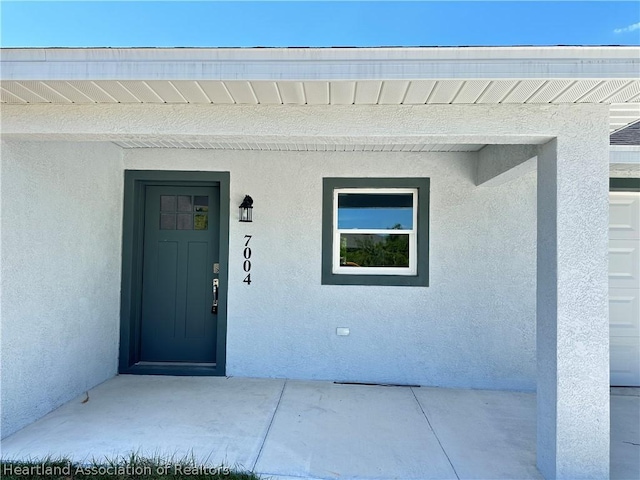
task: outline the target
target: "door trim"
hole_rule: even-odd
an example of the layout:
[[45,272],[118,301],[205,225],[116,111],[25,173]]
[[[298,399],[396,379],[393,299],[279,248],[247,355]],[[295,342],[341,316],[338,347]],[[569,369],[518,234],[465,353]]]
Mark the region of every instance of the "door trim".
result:
[[[119,374],[141,374],[207,376],[224,376],[226,363],[227,299],[228,285],[230,172],[131,170],[125,170],[124,187],[123,222],[122,267],[119,364],[118,369]],[[216,365],[137,365],[140,359],[141,333],[142,270],[144,238],[144,219],[145,187],[150,185],[173,186],[218,186],[220,194],[219,205],[220,210],[219,241],[220,284],[217,323]]]

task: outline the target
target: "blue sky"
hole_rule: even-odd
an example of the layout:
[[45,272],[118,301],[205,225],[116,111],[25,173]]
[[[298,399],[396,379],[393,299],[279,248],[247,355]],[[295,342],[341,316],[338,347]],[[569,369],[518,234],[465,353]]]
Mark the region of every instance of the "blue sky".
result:
[[472,2],[452,1],[373,2],[343,1],[316,2],[298,1],[255,2],[181,1],[104,2],[94,1],[15,1],[1,0],[0,4],[1,28],[0,41],[3,47],[34,46],[83,47],[128,47],[151,46],[167,47],[336,46],[428,46],[501,45],[640,45],[640,3],[636,1],[550,1],[530,2],[522,1]]

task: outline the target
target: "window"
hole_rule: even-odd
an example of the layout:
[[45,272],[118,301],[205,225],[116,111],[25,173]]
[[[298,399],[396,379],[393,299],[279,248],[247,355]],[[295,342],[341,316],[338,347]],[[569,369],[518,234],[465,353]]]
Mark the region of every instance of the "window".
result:
[[160,195],[160,230],[208,230],[208,196],[170,195]]
[[359,285],[395,285],[428,286],[428,232],[429,178],[396,179],[364,178],[325,178],[323,188],[323,227],[322,284]]
[[416,259],[417,189],[363,189],[345,188],[334,189],[333,252],[332,273],[337,274],[361,274],[366,275],[379,274],[416,275]]

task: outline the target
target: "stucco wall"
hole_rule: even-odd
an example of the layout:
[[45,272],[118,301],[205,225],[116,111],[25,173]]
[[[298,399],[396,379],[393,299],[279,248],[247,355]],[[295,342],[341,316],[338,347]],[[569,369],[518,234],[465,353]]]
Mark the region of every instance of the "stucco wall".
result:
[[2,142],[2,206],[1,281],[2,437],[8,435],[116,373],[119,322],[122,198],[122,158],[120,148],[108,143],[24,142]]
[[[257,376],[492,388],[535,389],[535,308],[536,180],[534,171],[499,187],[475,187],[476,153],[329,153],[145,149],[125,151],[125,168],[231,171],[230,276],[227,351],[227,374],[237,376]],[[431,178],[430,287],[321,286],[321,228],[322,178],[329,176],[426,176]],[[239,224],[235,207],[247,193],[255,199],[253,224]],[[252,285],[243,284],[243,235],[252,234]],[[350,336],[336,336],[336,327],[350,327]]]

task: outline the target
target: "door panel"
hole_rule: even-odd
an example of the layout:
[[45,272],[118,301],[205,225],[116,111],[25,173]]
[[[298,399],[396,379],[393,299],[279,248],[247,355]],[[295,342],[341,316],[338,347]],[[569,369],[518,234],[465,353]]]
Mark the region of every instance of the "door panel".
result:
[[[207,328],[210,324],[211,313],[210,308],[200,308],[203,305],[210,307],[212,294],[209,286],[212,282],[208,282],[207,273],[210,268],[207,268],[208,264],[200,260],[207,257],[208,244],[205,242],[189,242],[187,246],[187,267],[190,274],[187,281],[186,296],[185,335],[188,338],[196,338],[206,335]],[[201,288],[204,284],[208,288]]]
[[610,238],[615,239],[636,239],[640,238],[640,195],[636,192],[610,192],[610,217],[609,224]]
[[611,336],[633,336],[640,337],[640,290],[628,289],[609,289],[609,296],[610,330]]
[[219,192],[217,187],[147,186],[145,193],[144,246],[140,362],[169,362],[214,363],[216,358],[216,315],[211,313],[213,272],[213,264],[218,262],[218,210]]
[[611,288],[638,288],[640,273],[640,257],[639,253],[640,242],[636,239],[627,239],[623,240],[617,239],[610,239],[609,244],[609,284]]

